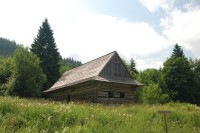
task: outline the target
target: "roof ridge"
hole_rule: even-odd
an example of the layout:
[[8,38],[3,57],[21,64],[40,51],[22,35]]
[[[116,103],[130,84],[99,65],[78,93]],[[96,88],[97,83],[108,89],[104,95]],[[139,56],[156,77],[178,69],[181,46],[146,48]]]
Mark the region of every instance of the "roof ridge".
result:
[[107,54],[94,59],[87,62],[79,66],[64,72],[63,76],[66,72],[73,70],[78,69],[78,68],[83,66],[84,65],[89,64],[89,63],[99,59],[103,57],[107,56],[113,53],[117,53],[117,51],[113,51]]
[[[114,51],[109,53],[105,55],[104,55],[92,60],[85,63],[81,65],[81,66],[89,63],[93,61],[98,60],[100,58],[104,57],[113,53],[116,53],[116,51]],[[80,67],[80,66],[79,66],[79,67]]]
[[[112,56],[108,62],[106,62],[106,64],[104,66],[105,68],[108,63],[109,63],[113,56]],[[100,75],[103,70],[102,68],[101,72],[100,70],[97,76],[101,76]],[[114,54],[112,55],[118,54],[116,51],[111,52],[116,54]],[[111,53],[110,52],[110,54],[111,54]],[[107,53],[107,55],[108,55],[108,54]]]

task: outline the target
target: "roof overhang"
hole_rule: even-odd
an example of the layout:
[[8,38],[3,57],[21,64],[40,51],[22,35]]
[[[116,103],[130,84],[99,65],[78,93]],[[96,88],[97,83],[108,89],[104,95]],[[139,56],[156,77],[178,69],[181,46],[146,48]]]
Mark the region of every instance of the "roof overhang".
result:
[[141,82],[136,81],[133,79],[115,78],[113,77],[107,77],[96,76],[89,78],[76,82],[75,82],[68,84],[64,85],[51,88],[45,91],[42,92],[46,93],[56,91],[60,89],[72,86],[86,82],[91,81],[95,81],[106,82],[111,83],[126,84],[131,86],[138,87],[143,86],[143,84],[139,83]]

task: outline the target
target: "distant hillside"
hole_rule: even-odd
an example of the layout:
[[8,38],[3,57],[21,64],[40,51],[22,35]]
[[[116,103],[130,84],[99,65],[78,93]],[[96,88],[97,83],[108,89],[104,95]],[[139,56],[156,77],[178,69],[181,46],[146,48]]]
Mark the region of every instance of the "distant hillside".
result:
[[66,71],[72,69],[81,65],[83,64],[79,61],[73,59],[72,57],[68,58],[62,58],[61,56],[60,62],[60,66],[61,64],[60,69],[59,71],[61,75]]
[[8,56],[12,55],[17,46],[16,42],[14,41],[12,41],[8,39],[2,38],[0,36],[0,56]]
[[79,61],[75,60],[71,57],[69,58],[64,58],[61,60],[61,64],[65,65],[70,67],[71,69],[79,66],[83,64]]

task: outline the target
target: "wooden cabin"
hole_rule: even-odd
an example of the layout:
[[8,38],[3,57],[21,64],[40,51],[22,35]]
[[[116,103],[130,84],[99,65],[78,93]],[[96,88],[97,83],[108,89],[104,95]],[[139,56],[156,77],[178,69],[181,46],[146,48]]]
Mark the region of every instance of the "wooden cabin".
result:
[[137,88],[142,85],[138,82],[133,79],[116,51],[113,52],[93,60],[80,66],[65,72],[57,82],[50,88],[43,93],[47,94],[51,99],[57,100],[76,101],[83,102],[87,102],[110,103],[134,103],[134,93]]

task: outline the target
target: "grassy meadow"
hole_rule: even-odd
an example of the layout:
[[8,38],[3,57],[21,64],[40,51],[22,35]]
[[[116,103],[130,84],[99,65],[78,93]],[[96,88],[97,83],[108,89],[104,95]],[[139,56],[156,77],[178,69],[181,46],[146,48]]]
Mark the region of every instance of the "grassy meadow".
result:
[[0,132],[10,133],[14,132],[25,133],[38,133],[36,132],[45,133],[89,133],[165,133],[163,125],[163,116],[157,112],[163,110],[169,110],[172,112],[167,115],[167,121],[169,133],[200,133],[200,107],[191,104],[181,103],[170,103],[163,105],[138,105],[140,104],[132,105],[108,105],[85,103],[67,103],[55,102],[46,100],[28,99],[23,99],[16,97],[0,97]]

